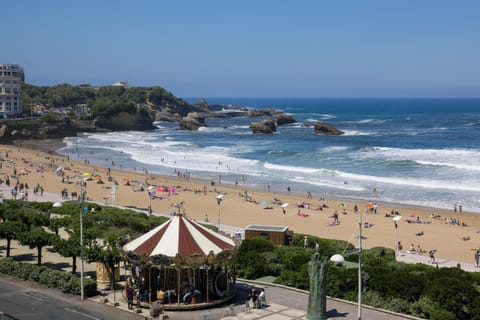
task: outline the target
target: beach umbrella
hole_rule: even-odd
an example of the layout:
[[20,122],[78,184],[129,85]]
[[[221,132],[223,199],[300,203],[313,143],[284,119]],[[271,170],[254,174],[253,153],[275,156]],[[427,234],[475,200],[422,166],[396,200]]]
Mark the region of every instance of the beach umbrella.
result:
[[261,204],[267,206],[269,205],[269,201],[262,201]]
[[168,192],[173,193],[175,193],[176,189],[175,191],[175,188],[171,187],[173,188],[169,188],[168,191]]
[[58,168],[54,171],[58,172],[63,170],[64,168],[61,166],[57,167]]
[[162,186],[161,186],[157,188],[157,192],[166,192],[167,191],[166,188],[165,188]]
[[81,175],[84,177],[89,177],[91,174],[89,172],[85,172]]
[[53,203],[52,207],[62,207],[62,203],[60,202],[57,202]]
[[150,186],[146,189],[150,192],[154,190],[155,190],[156,186]]

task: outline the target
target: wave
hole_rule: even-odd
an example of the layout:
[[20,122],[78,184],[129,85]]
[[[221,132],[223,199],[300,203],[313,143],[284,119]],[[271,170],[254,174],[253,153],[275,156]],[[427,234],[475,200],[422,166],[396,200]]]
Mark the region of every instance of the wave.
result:
[[355,124],[383,124],[391,120],[389,119],[364,119],[360,120],[345,121],[342,123]]
[[480,165],[476,166],[474,165],[469,165],[454,163],[435,162],[433,161],[414,161],[417,163],[428,166],[438,166],[451,167],[462,170],[476,171],[480,171]]
[[413,149],[399,148],[377,147],[362,148],[355,156],[362,158],[370,158],[391,160],[400,161],[398,160],[413,161],[421,165],[432,166],[442,166],[451,167],[463,170],[480,171],[480,150],[462,149],[457,148],[447,149]]
[[[267,169],[289,172],[303,173],[311,175],[318,175],[322,176],[337,177],[339,182],[346,184],[350,184],[352,181],[356,183],[361,182],[366,183],[385,184],[421,188],[471,191],[478,191],[477,183],[469,183],[455,184],[450,181],[438,180],[432,180],[424,178],[410,178],[390,176],[378,176],[353,173],[337,170],[322,168],[299,167],[283,165],[277,165],[266,162],[263,166]],[[305,180],[306,183],[309,180]]]
[[331,146],[329,147],[325,147],[317,149],[318,152],[327,153],[336,153],[348,151],[349,147],[341,146]]
[[304,167],[289,166],[283,165],[277,165],[266,162],[265,161],[264,166],[266,169],[279,170],[293,172],[307,173],[311,174],[314,173],[319,172],[320,169],[319,169]]
[[[323,120],[325,120],[337,118],[337,116],[329,114],[325,114],[324,114],[313,113],[309,115],[316,116],[320,117]],[[315,121],[317,121],[316,119]]]
[[352,130],[347,130],[341,129],[344,133],[345,136],[360,136],[375,135],[378,133],[376,132],[370,131]]
[[480,126],[480,121],[476,121],[472,122],[469,122],[464,124],[464,126]]
[[226,128],[227,129],[229,128],[218,127],[199,127],[197,131],[200,132],[224,132]]
[[360,192],[367,190],[365,188],[361,186],[353,185],[347,183],[327,181],[325,180],[319,181],[321,180],[313,180],[307,179],[309,180],[299,177],[295,177],[289,180],[293,182],[303,183],[316,186],[323,187],[332,188],[351,191]]

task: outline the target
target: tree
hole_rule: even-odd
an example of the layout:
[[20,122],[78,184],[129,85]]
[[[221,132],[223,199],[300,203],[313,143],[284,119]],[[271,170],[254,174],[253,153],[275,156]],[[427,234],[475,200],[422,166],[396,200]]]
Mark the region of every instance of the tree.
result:
[[86,252],[86,257],[88,262],[99,262],[104,264],[107,270],[110,274],[111,282],[111,287],[113,291],[115,288],[115,271],[116,265],[122,261],[123,255],[121,250],[118,245],[119,238],[117,234],[109,234],[105,242],[105,246],[102,247],[97,241],[93,241]]
[[59,231],[59,229],[67,224],[68,220],[64,218],[52,218],[49,220],[49,224],[48,228],[56,234],[54,235],[58,235]]
[[[66,230],[69,234],[69,238],[65,239],[57,237],[53,243],[54,248],[61,256],[66,257],[72,257],[72,274],[76,273],[77,263],[77,257],[81,255],[80,238],[80,232],[78,227],[74,230]],[[84,230],[84,236],[85,244],[95,239],[96,234],[91,230]]]
[[6,251],[7,249],[6,257],[10,257],[11,241],[11,240],[16,239],[18,238],[20,234],[23,229],[23,224],[17,221],[7,221],[0,224],[0,238],[2,239],[6,239],[7,241],[7,246]]
[[37,263],[40,267],[41,264],[42,252],[43,247],[50,245],[54,242],[56,236],[50,233],[46,232],[43,228],[39,227],[35,227],[29,231],[22,233],[19,240],[22,245],[28,245],[32,249],[37,247]]

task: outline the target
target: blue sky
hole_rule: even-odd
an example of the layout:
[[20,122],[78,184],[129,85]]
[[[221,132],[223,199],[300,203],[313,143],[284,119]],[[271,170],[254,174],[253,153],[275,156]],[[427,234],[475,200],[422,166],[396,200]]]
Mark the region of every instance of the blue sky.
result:
[[480,1],[403,0],[393,1],[346,0],[330,1],[160,1],[30,0],[0,0],[2,10],[0,63],[17,63],[25,68],[27,82],[37,85],[54,85],[59,83],[105,85],[121,80],[136,86],[159,85],[181,97],[455,97],[480,97]]

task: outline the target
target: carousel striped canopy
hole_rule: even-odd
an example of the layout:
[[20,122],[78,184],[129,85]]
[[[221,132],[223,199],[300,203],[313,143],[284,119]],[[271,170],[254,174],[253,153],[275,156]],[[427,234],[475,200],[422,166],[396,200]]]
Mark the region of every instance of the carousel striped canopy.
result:
[[232,250],[235,245],[233,240],[210,230],[202,226],[193,220],[180,215],[175,215],[168,221],[126,244],[122,247],[126,251],[131,251],[138,255],[144,255],[148,256],[163,255],[174,258],[177,254],[181,256],[189,256],[198,254],[203,255],[207,255],[212,251],[217,254],[225,250]]

